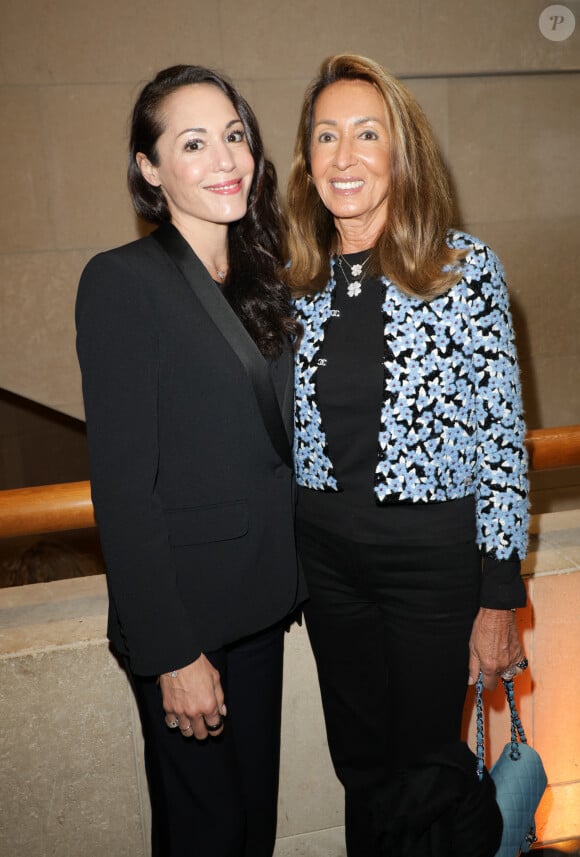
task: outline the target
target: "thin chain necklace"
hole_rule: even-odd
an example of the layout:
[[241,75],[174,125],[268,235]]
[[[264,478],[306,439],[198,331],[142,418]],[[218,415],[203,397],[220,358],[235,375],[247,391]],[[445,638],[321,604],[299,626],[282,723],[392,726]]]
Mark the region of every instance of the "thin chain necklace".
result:
[[[346,260],[342,254],[338,256],[338,264],[343,275],[347,283],[347,295],[350,297],[356,297],[361,293],[363,280],[365,276],[364,269],[370,259],[371,255],[370,253],[362,263],[356,263],[352,265]],[[350,270],[350,275],[354,278],[351,282],[343,267],[343,261]]]

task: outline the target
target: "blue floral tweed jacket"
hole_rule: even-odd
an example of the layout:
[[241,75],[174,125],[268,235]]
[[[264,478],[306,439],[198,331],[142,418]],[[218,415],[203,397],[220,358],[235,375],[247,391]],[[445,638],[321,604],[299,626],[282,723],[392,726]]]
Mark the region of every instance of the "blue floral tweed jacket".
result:
[[[477,541],[484,554],[500,560],[524,558],[527,544],[527,459],[525,451],[520,384],[507,289],[501,264],[489,247],[463,232],[452,232],[448,238],[452,247],[469,249],[462,265],[463,278],[447,292],[429,302],[406,294],[386,278],[382,278],[385,289],[383,308],[385,377],[374,491],[377,503],[445,501],[474,495],[476,502]],[[296,358],[295,457],[298,485],[321,491],[339,491],[316,398],[317,359],[331,314],[335,284],[333,259],[331,278],[322,292],[296,300],[296,315],[305,328]]]

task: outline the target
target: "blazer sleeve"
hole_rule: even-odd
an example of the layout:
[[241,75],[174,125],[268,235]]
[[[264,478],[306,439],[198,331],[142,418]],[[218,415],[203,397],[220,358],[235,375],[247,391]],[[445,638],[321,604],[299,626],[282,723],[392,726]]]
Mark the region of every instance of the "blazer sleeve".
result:
[[199,657],[200,647],[180,599],[163,512],[156,490],[159,450],[157,424],[159,365],[159,337],[152,309],[146,301],[143,277],[118,255],[111,251],[95,257],[82,274],[76,304],[77,350],[81,368],[90,459],[92,496],[106,565],[110,599],[119,619],[133,672],[144,675],[156,675],[185,665]]
[[471,271],[470,275],[478,280],[473,308],[474,332],[474,363],[476,371],[476,414],[478,438],[478,461],[476,485],[477,536],[484,555],[497,561],[517,562],[525,557],[527,545],[528,507],[527,457],[524,444],[525,436],[518,365],[507,289],[501,264],[490,248],[485,248],[483,254],[479,255],[477,272]]

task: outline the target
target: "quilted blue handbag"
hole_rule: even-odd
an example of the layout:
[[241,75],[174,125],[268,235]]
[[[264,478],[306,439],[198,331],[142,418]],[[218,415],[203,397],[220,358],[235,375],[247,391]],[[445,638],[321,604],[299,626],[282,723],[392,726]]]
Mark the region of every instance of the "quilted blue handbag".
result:
[[[547,778],[540,756],[528,743],[515,704],[514,697],[513,680],[502,679],[510,711],[511,725],[511,740],[504,748],[499,758],[489,772],[496,786],[496,800],[499,806],[503,821],[503,830],[501,844],[495,857],[516,857],[522,852],[527,853],[536,839],[534,818],[536,810],[547,784]],[[483,683],[481,673],[476,685],[477,739],[478,777],[483,777],[484,755],[483,708],[482,699]]]

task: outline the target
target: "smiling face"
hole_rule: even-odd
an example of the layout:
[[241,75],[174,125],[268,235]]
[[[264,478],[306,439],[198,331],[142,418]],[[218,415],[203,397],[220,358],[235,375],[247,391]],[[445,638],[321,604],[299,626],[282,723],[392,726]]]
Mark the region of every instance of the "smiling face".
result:
[[370,83],[360,80],[341,80],[326,87],[319,95],[314,106],[310,157],[312,179],[323,203],[334,217],[336,227],[341,237],[343,252],[371,247],[386,224],[391,165],[387,110],[379,91]]
[[157,164],[153,164],[143,153],[137,153],[136,160],[147,183],[162,189],[174,224],[185,236],[211,224],[227,225],[245,216],[254,170],[254,163],[246,138],[243,123],[227,96],[216,86],[204,83],[180,87],[165,99],[161,106],[161,118],[164,130],[156,142]]

